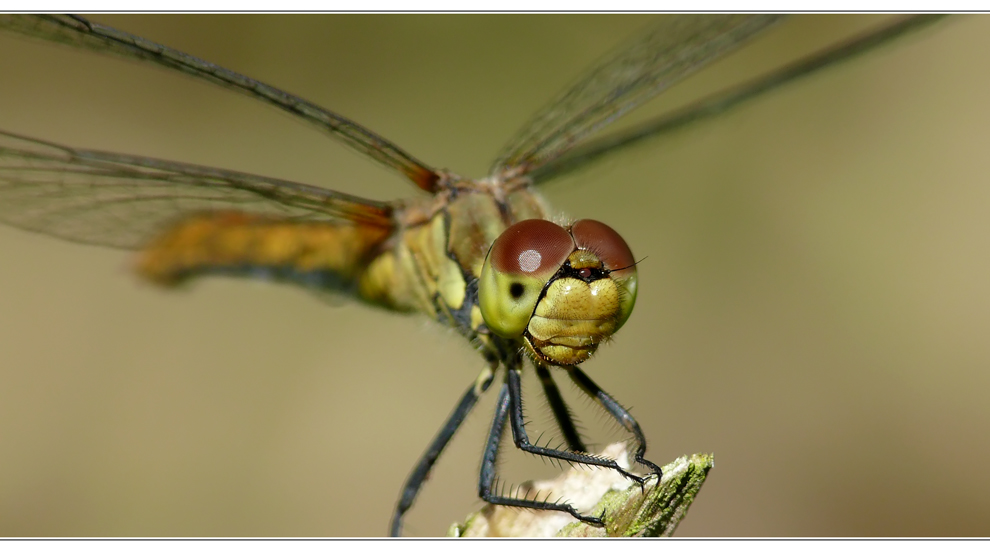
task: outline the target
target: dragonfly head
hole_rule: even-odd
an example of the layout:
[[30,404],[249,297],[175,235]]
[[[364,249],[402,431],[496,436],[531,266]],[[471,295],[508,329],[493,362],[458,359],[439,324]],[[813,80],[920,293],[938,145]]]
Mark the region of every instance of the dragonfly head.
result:
[[577,365],[590,357],[601,342],[612,336],[627,320],[635,303],[637,284],[635,261],[627,244],[613,229],[603,223],[591,220],[580,220],[566,228],[545,220],[533,219],[516,223],[505,230],[493,243],[484,263],[479,284],[479,305],[486,324],[493,333],[508,338],[523,338],[527,347],[537,360],[550,365]]

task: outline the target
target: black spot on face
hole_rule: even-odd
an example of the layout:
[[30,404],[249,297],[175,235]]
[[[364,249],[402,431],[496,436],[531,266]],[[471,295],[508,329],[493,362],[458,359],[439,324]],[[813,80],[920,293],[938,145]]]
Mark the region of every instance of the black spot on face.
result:
[[524,286],[520,283],[517,282],[510,285],[509,292],[513,299],[517,299],[521,298],[524,293]]

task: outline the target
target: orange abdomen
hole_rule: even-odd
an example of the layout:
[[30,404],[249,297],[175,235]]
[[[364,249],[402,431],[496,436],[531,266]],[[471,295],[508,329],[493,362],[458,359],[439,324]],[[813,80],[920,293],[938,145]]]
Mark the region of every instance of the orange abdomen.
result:
[[292,280],[306,284],[347,290],[352,286],[370,258],[376,255],[391,232],[391,228],[364,224],[324,222],[297,222],[235,212],[217,212],[197,215],[177,223],[145,247],[138,257],[136,268],[140,275],[158,284],[175,285],[192,276],[211,273],[269,277]]

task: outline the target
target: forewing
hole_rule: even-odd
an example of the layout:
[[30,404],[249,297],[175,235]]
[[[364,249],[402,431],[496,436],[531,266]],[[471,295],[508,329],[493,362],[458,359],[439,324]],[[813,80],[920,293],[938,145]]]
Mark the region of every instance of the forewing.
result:
[[736,106],[800,79],[851,60],[889,42],[926,27],[945,18],[946,14],[917,14],[908,16],[833,45],[736,86],[705,97],[684,107],[651,119],[630,128],[588,140],[528,174],[533,182],[538,184],[585,167],[590,164],[650,139],[660,137],[684,127],[727,112]]
[[504,149],[492,167],[492,175],[510,170],[517,174],[530,172],[557,158],[614,120],[721,56],[733,50],[779,19],[776,15],[705,15],[672,16],[594,66],[570,88],[547,104]]
[[245,94],[275,106],[313,125],[352,148],[401,173],[425,190],[434,191],[439,177],[436,172],[390,142],[356,123],[306,100],[269,85],[179,51],[133,35],[74,16],[62,15],[42,15],[0,14],[0,27],[24,34],[135,60],[145,61],[176,70]]
[[317,187],[243,173],[149,158],[70,148],[0,131],[0,222],[71,241],[137,250],[171,222],[194,213],[231,210],[294,221],[351,223],[387,227],[393,225],[392,208],[389,203],[372,201]]

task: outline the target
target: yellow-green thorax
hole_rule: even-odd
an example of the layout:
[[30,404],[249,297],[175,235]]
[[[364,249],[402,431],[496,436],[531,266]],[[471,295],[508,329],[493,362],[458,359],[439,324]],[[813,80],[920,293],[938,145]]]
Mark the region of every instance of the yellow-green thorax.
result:
[[400,225],[378,256],[373,259],[358,280],[358,292],[362,298],[393,309],[422,312],[445,324],[453,326],[472,337],[487,343],[487,331],[477,303],[477,285],[488,250],[497,237],[509,226],[521,220],[546,218],[547,210],[543,200],[525,184],[495,186],[483,180],[454,182],[447,189],[433,197],[406,205],[398,214]]

